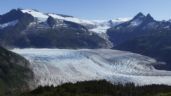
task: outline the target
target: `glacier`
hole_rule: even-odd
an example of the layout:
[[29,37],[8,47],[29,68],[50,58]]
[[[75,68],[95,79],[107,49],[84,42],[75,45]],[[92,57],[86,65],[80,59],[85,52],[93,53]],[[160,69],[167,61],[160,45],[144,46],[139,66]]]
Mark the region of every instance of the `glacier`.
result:
[[35,77],[36,86],[43,86],[52,85],[57,86],[66,83],[70,82],[74,83],[79,81],[98,80],[104,80],[104,79],[110,82],[115,84],[118,83],[134,83],[137,85],[159,84],[164,84],[171,85],[171,73],[170,71],[160,70],[154,68],[154,65],[159,63],[155,60],[155,59],[137,54],[124,51],[115,50],[107,49],[13,49],[12,51],[17,53],[23,56],[28,60],[31,62],[31,66],[30,66],[34,73]]

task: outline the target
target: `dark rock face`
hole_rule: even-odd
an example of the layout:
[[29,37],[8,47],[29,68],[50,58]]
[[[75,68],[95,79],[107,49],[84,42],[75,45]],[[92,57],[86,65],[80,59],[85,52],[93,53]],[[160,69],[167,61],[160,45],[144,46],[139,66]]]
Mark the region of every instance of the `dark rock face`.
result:
[[[102,39],[95,34],[92,33],[91,35],[86,31],[79,30],[75,29],[61,28],[57,28],[59,29],[51,29],[41,30],[37,30],[37,33],[29,33],[27,36],[27,37],[29,40],[29,45],[31,45],[31,47],[41,48],[96,48],[106,46],[105,44],[105,40]],[[30,47],[26,45],[25,47]],[[25,43],[23,44],[28,44],[26,43]]]
[[29,62],[27,60],[20,56],[12,52],[8,51],[5,49],[0,47],[0,78],[0,96],[14,96],[22,92],[28,91],[30,89],[30,85],[29,84],[33,78],[34,77],[32,72],[29,67]]
[[19,9],[14,9],[9,12],[5,14],[0,16],[0,24],[1,24],[11,21],[16,20],[20,18],[24,15]]
[[114,47],[114,49],[124,50],[133,52],[149,56],[154,58],[160,61],[162,61],[166,63],[163,65],[156,66],[156,68],[160,69],[171,70],[171,46],[170,48],[171,44],[171,31],[164,31],[161,33],[156,33],[152,35],[145,36],[134,38],[136,39],[129,40],[125,42]]
[[54,18],[50,16],[47,20],[47,24],[48,23],[50,27],[52,27],[57,24],[57,22]]

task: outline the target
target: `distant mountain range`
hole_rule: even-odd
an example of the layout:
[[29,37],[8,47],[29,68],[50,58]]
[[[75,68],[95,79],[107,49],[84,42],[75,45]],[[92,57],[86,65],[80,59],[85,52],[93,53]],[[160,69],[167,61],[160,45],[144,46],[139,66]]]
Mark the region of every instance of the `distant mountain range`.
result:
[[[36,10],[28,9],[14,9],[0,16],[0,47],[0,69],[0,96],[12,96],[28,90],[36,86],[35,82],[38,82],[37,85],[60,84],[68,82],[75,82],[81,80],[90,80],[105,79],[109,81],[125,82],[128,81],[136,83],[148,84],[161,82],[165,84],[170,84],[170,75],[170,71],[163,71],[166,70],[171,70],[171,21],[159,21],[154,19],[150,14],[144,15],[143,13],[139,13],[131,19],[123,18],[124,19],[104,20],[86,20],[67,15],[50,13],[43,13]],[[19,53],[29,59],[31,58],[33,69],[30,66],[30,62],[18,55],[1,47],[10,48],[62,48],[55,51],[50,51],[51,49],[30,49],[14,49],[20,51],[14,51]],[[109,49],[115,49],[129,51],[141,54],[141,55],[121,51],[111,50]],[[115,74],[115,78],[110,77],[111,72]],[[57,66],[55,62],[57,62],[65,66]],[[98,49],[101,51],[95,50],[89,50],[92,49]],[[68,50],[70,49],[80,49],[78,50]],[[154,76],[150,79],[148,76]],[[122,74],[117,76],[116,73]],[[145,74],[148,78],[144,78]],[[139,82],[142,78],[145,79]],[[33,66],[35,62],[37,65]],[[119,54],[120,52],[125,54]],[[163,70],[157,70],[159,69],[165,69]],[[124,75],[126,79],[123,79]],[[158,77],[163,76],[165,77]]]
[[43,13],[35,10],[25,9],[14,9],[5,14],[0,16],[0,44],[5,47],[9,47],[15,48],[13,47],[26,48],[30,47],[37,48],[110,48],[111,44],[104,33],[105,33],[107,29],[113,26],[120,24],[120,23],[125,21],[128,19],[121,19],[105,21],[95,21],[85,20],[66,15],[53,14],[49,13]]
[[103,20],[90,20],[80,19],[72,16],[50,13],[43,13],[36,10],[28,9],[14,9],[0,16],[0,45],[7,48],[66,48],[75,49],[86,48],[94,49],[99,48],[112,48],[122,50],[130,51],[138,53],[152,57],[160,61],[164,61],[166,66],[161,65],[156,67],[167,69],[171,69],[171,65],[167,65],[171,63],[170,59],[171,55],[171,24],[170,20],[166,21],[160,21],[156,20],[149,14],[145,15],[141,12],[131,19],[127,19]]
[[109,37],[109,40],[113,43],[114,47],[112,48],[116,49],[130,51],[141,54],[149,56],[154,58],[160,61],[164,61],[163,65],[157,66],[155,67],[162,69],[166,69],[171,70],[171,64],[170,66],[171,60],[171,22],[169,21],[158,21],[156,20],[149,14],[145,16],[144,14],[140,13],[133,18],[133,19],[129,21],[116,26],[109,29],[107,33]]
[[113,27],[108,30],[107,34],[109,35],[110,39],[113,43],[115,45],[121,44],[122,43],[128,40],[133,39],[138,36],[143,36],[148,35],[155,34],[162,31],[169,31],[171,28],[171,22],[169,21],[158,21],[154,20],[152,16],[149,14],[145,16],[144,14],[140,13],[138,13],[134,18],[127,22],[125,22],[119,25]]

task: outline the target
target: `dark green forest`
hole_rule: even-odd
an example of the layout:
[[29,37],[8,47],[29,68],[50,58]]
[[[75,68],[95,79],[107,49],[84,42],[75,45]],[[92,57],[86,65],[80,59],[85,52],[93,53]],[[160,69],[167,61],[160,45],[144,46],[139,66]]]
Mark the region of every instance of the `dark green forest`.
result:
[[121,84],[114,85],[104,80],[100,80],[102,81],[91,81],[79,82],[74,84],[70,83],[64,84],[60,86],[56,87],[51,86],[49,87],[40,87],[30,92],[26,93],[25,93],[19,96],[171,96],[171,86],[161,85],[154,85],[140,86],[136,86],[133,84],[132,83],[123,85]]

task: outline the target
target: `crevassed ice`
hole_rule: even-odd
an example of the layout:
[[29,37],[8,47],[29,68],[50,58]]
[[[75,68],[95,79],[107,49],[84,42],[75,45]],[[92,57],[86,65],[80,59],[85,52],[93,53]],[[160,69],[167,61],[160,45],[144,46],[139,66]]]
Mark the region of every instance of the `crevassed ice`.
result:
[[72,82],[74,83],[78,81],[92,80],[96,80],[105,79],[113,83],[124,83],[133,82],[136,84],[142,85],[151,84],[166,84],[171,85],[171,73],[170,71],[158,70],[153,67],[154,64],[156,64],[156,60],[153,59],[148,57],[132,53],[121,51],[106,49],[82,49],[78,50],[64,49],[15,49],[11,51],[13,51],[22,55],[28,59],[31,63],[31,67],[34,73],[36,78],[35,77],[36,84],[44,86],[45,85],[55,85],[55,86],[68,82]]

